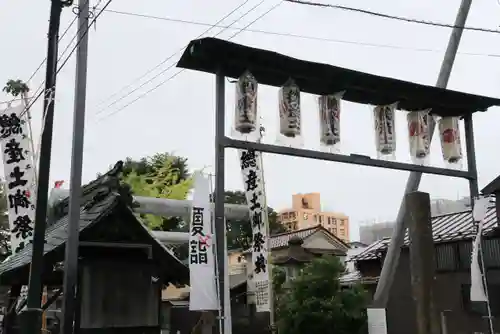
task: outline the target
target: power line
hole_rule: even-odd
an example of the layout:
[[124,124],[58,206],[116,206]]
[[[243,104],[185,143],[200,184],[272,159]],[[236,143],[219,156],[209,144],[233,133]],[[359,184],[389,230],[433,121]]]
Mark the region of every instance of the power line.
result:
[[[264,30],[252,29],[245,29],[246,32],[258,33],[268,35],[301,39],[316,41],[347,44],[370,47],[383,48],[421,52],[433,52],[440,53],[446,51],[444,50],[427,48],[419,48],[409,47],[387,44],[372,43],[339,39],[311,36],[298,34],[277,32]],[[188,24],[202,26],[213,26],[219,28],[236,30],[236,28],[226,25],[214,25],[210,23],[204,22],[178,19],[151,15],[138,13],[112,10],[106,10],[106,12],[119,15],[135,17],[177,23]],[[500,58],[500,54],[473,53],[471,52],[458,52],[458,54],[470,56],[478,56]]]
[[[139,96],[135,99],[125,105],[117,110],[107,115],[98,121],[101,121],[118,113],[144,97],[154,91],[168,82],[177,76],[186,69],[182,69],[177,72],[168,78],[149,90]],[[252,21],[243,28],[237,28],[240,29],[227,40],[231,40],[244,31],[250,26],[268,14],[282,4],[284,0],[280,0],[280,2],[275,5]],[[244,15],[249,13],[252,9]],[[237,20],[238,21],[241,19],[241,17]],[[223,32],[222,30],[219,34]]]
[[460,28],[466,30],[500,34],[500,30],[490,29],[486,28],[463,26],[455,26],[457,25],[443,23],[424,20],[416,19],[400,16],[393,15],[362,9],[338,5],[334,5],[322,3],[300,0],[284,0],[284,1],[296,4],[317,7],[338,9],[346,11],[356,12],[373,16],[389,19],[432,26],[442,27],[447,28]]
[[[71,28],[76,21],[77,19],[77,17],[75,16],[63,33],[61,35],[58,40],[59,43],[65,36]],[[28,83],[31,79],[35,78],[34,77],[46,62],[47,58],[45,57],[42,61],[37,68],[29,78],[27,81]]]
[[[119,94],[127,89],[132,87],[135,83],[141,80],[154,71],[159,68],[164,64],[174,57],[177,53],[182,51],[186,46],[184,46],[181,48],[146,72],[126,86],[121,88],[120,90],[114,93],[103,101],[102,101],[96,105],[99,106],[108,101],[112,99]],[[151,79],[147,81],[137,88],[131,91],[127,94],[116,100],[110,104],[98,111],[94,116],[98,115],[108,108],[114,105],[122,99],[127,97],[137,90],[141,88],[146,84],[150,82],[160,75],[169,70],[172,66],[172,65],[167,68]],[[211,26],[196,38],[199,38],[207,33],[212,29],[234,13],[250,1],[246,0],[235,8],[214,24],[208,25]],[[252,10],[264,2],[262,1],[251,9]]]
[[[82,35],[68,55],[63,62],[61,66],[57,69],[56,74],[57,74],[62,70],[69,60],[75,51],[78,46],[81,42],[83,38],[88,32],[90,28],[96,21],[103,12],[110,4],[113,0],[108,0],[101,10],[100,9],[99,13],[94,16],[92,20],[87,27]],[[31,102],[24,110],[21,114],[22,117],[31,107],[42,95],[42,94],[46,91],[42,89],[40,92]],[[77,37],[75,37],[70,41],[69,45],[71,45],[71,42]],[[58,62],[62,57],[62,54],[60,58],[59,56]],[[68,47],[63,51],[64,54]]]
[[[165,69],[156,75],[125,95],[119,98],[106,107],[102,109],[95,114],[96,116],[98,115],[110,107],[121,101],[144,86],[160,76],[172,68],[177,64],[174,62]],[[141,95],[121,108],[114,112],[102,118],[101,121],[122,110],[134,103],[151,92],[155,90],[170,80],[176,77],[182,70],[176,73],[168,78],[169,79],[163,81],[159,84]],[[246,16],[258,7],[263,4],[265,0],[261,0],[260,2],[248,10],[243,14],[232,22],[230,26],[234,25],[236,23]],[[179,52],[184,50],[188,46],[186,45],[167,58],[167,60],[172,58]],[[245,2],[237,8],[216,23],[217,24],[221,22],[239,8],[247,2]],[[201,37],[207,32],[213,28],[212,26],[201,34],[195,38],[197,39]],[[217,33],[214,37],[218,36],[226,30],[225,28]]]
[[[28,79],[26,82],[27,82],[31,81],[40,70],[45,63],[47,59],[46,57],[45,57]],[[58,40],[59,43],[65,36],[69,31],[77,19],[76,15],[61,35]],[[0,101],[0,104],[6,104],[11,103],[15,101],[21,101],[24,99],[11,99],[13,100],[5,101]],[[44,81],[42,81],[41,85],[35,90],[35,94],[33,94],[34,96],[38,94],[39,89],[44,86],[43,85]],[[74,39],[74,38],[69,42],[70,45]],[[33,98],[29,98],[27,99],[31,99]]]

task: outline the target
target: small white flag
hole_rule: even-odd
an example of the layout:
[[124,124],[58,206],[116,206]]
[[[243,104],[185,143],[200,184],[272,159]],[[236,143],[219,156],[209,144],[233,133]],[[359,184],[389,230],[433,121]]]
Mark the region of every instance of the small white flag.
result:
[[471,279],[470,300],[473,301],[488,302],[487,297],[485,292],[479,260],[479,252],[481,241],[483,225],[486,215],[489,203],[489,198],[484,197],[480,197],[475,200],[473,211],[473,219],[478,222],[478,231],[473,243],[473,247],[471,259]]

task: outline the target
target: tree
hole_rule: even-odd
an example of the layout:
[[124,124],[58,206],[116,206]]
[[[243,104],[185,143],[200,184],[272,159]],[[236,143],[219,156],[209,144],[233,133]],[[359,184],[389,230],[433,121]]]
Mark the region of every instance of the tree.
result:
[[[192,187],[192,181],[187,164],[187,159],[168,153],[159,153],[149,157],[147,157],[136,160],[129,158],[125,159],[122,176],[122,182],[127,183],[131,188],[133,195],[182,200],[185,199]],[[163,217],[152,215],[140,215],[152,230],[169,231],[177,231],[184,230],[188,227],[179,217]]]
[[285,275],[278,267],[274,275],[273,283],[275,294],[275,300],[277,323],[280,334],[326,333],[345,334],[363,334],[367,332],[366,309],[368,298],[366,291],[361,286],[341,287],[339,280],[341,274],[345,273],[345,268],[338,258],[333,256],[325,256],[314,260],[302,269],[295,279],[285,283]]
[[[245,250],[251,247],[252,237],[252,230],[250,220],[227,220],[227,227],[228,233],[227,237],[228,249],[243,249]],[[247,204],[246,196],[243,191],[225,191],[225,203],[245,205]],[[268,207],[268,217],[271,235],[283,232],[285,232],[284,226],[277,222],[277,214],[272,208]],[[212,198],[215,197],[213,193]]]
[[28,85],[21,80],[17,80],[9,79],[3,89],[3,91],[7,93],[7,94],[11,94],[12,96],[17,97],[22,94],[24,93],[28,93],[29,89]]

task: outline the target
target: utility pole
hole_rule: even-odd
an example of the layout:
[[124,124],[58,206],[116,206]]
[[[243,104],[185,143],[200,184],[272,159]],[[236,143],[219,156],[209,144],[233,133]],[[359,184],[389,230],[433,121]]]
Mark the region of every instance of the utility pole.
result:
[[72,151],[70,182],[69,207],[68,215],[69,219],[68,238],[66,244],[64,268],[63,295],[63,311],[62,334],[68,334],[77,333],[79,324],[75,322],[76,302],[76,292],[78,288],[78,265],[79,231],[80,215],[82,175],[84,140],[87,76],[88,50],[89,8],[89,0],[79,0],[77,11],[78,19],[78,24],[77,39],[78,43],[76,55],[76,75],[74,107]]
[[[405,203],[403,197],[398,213],[394,230],[391,239],[388,251],[385,258],[378,285],[374,296],[373,307],[382,308],[386,307],[394,278],[404,240],[406,230],[405,213]],[[468,14],[470,9],[472,0],[462,0],[448,44],[437,81],[436,87],[442,88],[446,88],[451,74],[452,69]],[[417,191],[422,177],[422,173],[415,172],[411,172],[406,185],[405,194]],[[435,121],[431,118],[429,122],[430,140],[432,139],[435,127]]]
[[48,40],[46,74],[44,96],[43,123],[43,130],[41,138],[41,147],[39,156],[38,183],[36,194],[36,205],[32,254],[32,259],[30,269],[28,294],[27,299],[27,308],[21,315],[21,329],[23,334],[30,334],[39,333],[41,329],[41,316],[42,312],[41,308],[42,286],[43,260],[45,241],[45,229],[47,213],[48,196],[53,128],[56,80],[57,70],[58,46],[58,42],[60,23],[62,8],[71,4],[71,1],[55,0],[51,0],[51,5],[48,34]]
[[441,334],[440,321],[436,307],[435,300],[436,296],[435,292],[435,251],[432,233],[432,228],[430,204],[430,198],[428,193],[420,192],[413,192],[405,195],[406,216],[405,219],[408,223],[410,243],[410,265],[412,292],[413,298],[415,302],[416,328],[418,334]]

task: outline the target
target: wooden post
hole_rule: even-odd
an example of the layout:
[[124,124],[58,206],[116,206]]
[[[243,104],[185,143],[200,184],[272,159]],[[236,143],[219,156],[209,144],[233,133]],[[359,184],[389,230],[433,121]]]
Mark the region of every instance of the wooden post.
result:
[[418,334],[441,334],[440,321],[434,300],[435,296],[435,249],[432,235],[432,231],[429,194],[422,192],[413,192],[405,195],[405,218],[407,222],[409,230],[410,246],[410,263],[412,290],[416,308],[416,321]]

